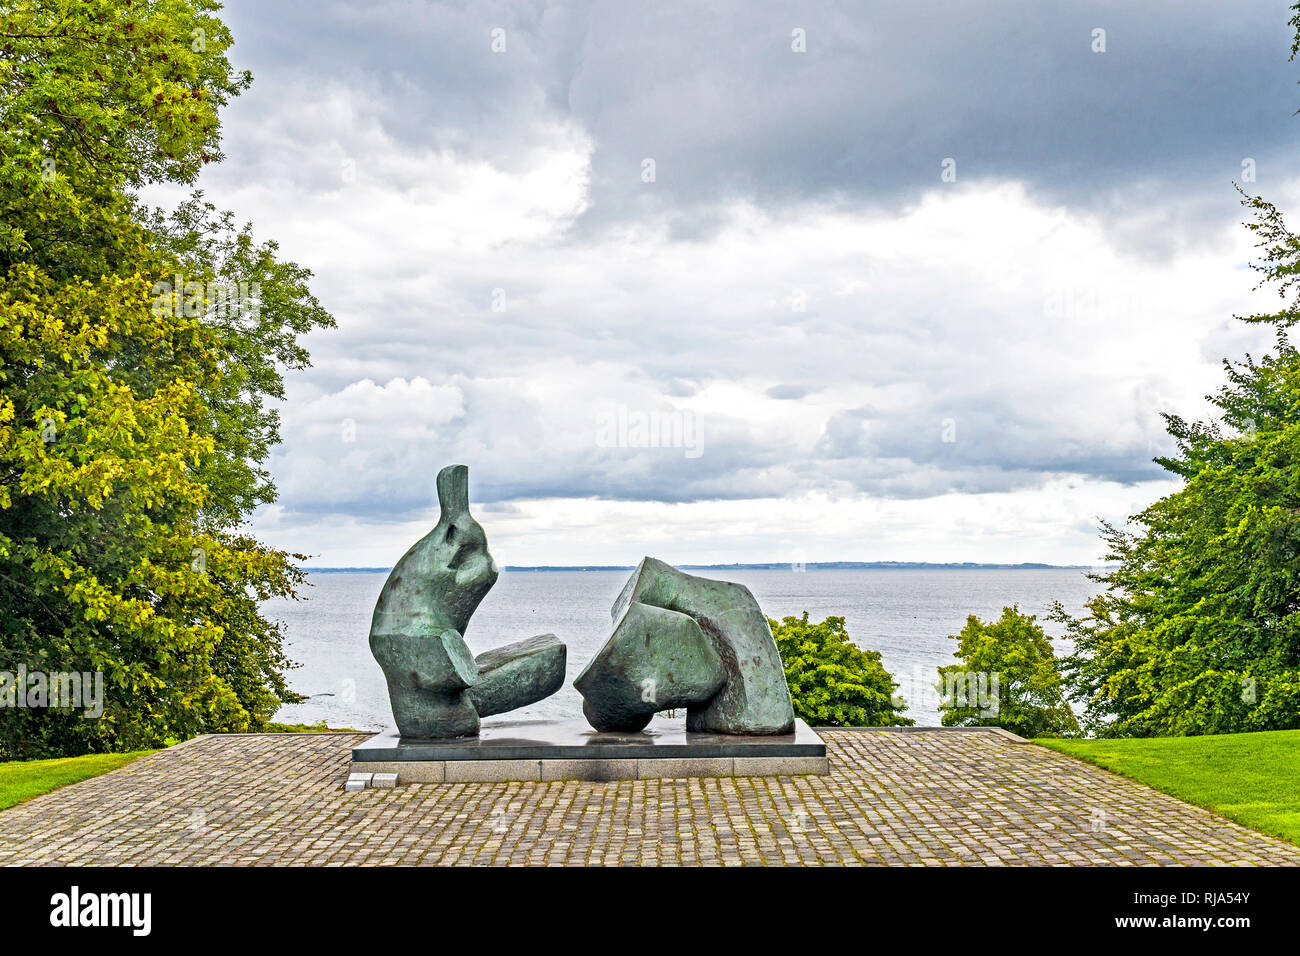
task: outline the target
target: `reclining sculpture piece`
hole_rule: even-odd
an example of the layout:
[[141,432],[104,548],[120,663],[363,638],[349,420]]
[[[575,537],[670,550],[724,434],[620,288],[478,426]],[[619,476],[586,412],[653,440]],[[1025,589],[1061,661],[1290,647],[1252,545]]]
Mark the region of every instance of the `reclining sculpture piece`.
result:
[[498,568],[488,552],[485,531],[469,513],[467,467],[450,464],[437,475],[437,488],[442,516],[433,530],[408,550],[392,570],[377,601],[370,630],[370,647],[386,677],[395,721],[402,738],[445,738],[478,735],[481,717],[506,712],[548,697],[563,685],[567,648],[551,633],[472,656],[463,638],[471,615],[498,578]]
[[[584,699],[583,712],[590,724],[600,732],[640,732],[657,712],[684,706],[687,732],[751,735],[789,734],[794,729],[793,709],[776,643],[753,595],[742,585],[688,575],[650,557],[644,558],[613,606],[614,632],[573,683]],[[563,684],[567,648],[551,633],[472,655],[463,637],[472,614],[499,576],[488,550],[485,533],[469,512],[467,467],[451,464],[436,476],[441,515],[434,529],[407,551],[391,572],[376,603],[370,631],[370,648],[386,677],[394,719],[402,739],[431,739],[477,736],[482,717],[506,712],[549,697]]]
[[788,734],[794,729],[794,714],[782,663],[767,621],[750,591],[742,585],[688,575],[654,558],[644,558],[613,606],[614,629],[610,638],[573,683],[584,698],[583,713],[598,731],[640,732],[658,711],[685,706],[687,731],[755,735]]

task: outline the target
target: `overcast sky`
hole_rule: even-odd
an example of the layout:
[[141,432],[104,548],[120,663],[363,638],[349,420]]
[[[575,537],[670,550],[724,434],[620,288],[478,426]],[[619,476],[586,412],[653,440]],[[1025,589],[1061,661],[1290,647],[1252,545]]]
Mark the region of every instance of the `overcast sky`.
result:
[[224,112],[225,163],[205,171],[200,186],[315,274],[313,288],[340,326],[310,338],[314,369],[289,376],[282,442],[272,461],[281,501],[257,516],[254,529],[271,544],[313,554],[312,566],[389,565],[436,520],[435,472],[449,462],[469,464],[472,500],[499,564],[631,564],[647,553],[672,562],[899,560],[1092,563],[1100,557],[1097,519],[1120,520],[1175,487],[1150,460],[1168,448],[1159,411],[1203,415],[1223,357],[1266,346],[1268,338],[1230,318],[1276,300],[1255,285],[1234,179],[1289,209],[1300,205],[1294,160],[1300,105],[1284,0],[1099,2],[708,3],[463,3],[232,0],[224,14],[237,39],[232,57],[256,82]]

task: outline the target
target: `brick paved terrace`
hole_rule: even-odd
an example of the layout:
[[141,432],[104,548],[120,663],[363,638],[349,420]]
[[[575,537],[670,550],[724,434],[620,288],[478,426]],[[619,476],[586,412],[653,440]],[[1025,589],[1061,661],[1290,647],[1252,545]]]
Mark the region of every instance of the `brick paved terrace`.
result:
[[368,735],[342,734],[204,736],[0,813],[0,864],[178,864],[182,865],[603,864],[1209,865],[1300,864],[1300,849],[1087,764],[995,732],[824,730],[832,771],[828,776],[654,780],[425,784],[344,792],[350,748]]

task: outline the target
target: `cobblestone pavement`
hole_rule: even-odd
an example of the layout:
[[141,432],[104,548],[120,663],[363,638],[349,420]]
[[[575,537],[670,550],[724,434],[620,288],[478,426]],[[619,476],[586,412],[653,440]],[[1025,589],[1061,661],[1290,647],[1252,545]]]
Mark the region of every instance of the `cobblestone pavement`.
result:
[[398,864],[752,864],[1201,865],[1300,864],[1300,848],[1259,834],[1206,811],[1057,753],[991,732],[905,732],[824,730],[833,772],[828,776],[591,782],[414,784],[391,790],[343,791],[351,747],[366,735],[342,734],[210,736],[194,740],[0,812],[0,864],[367,865]]

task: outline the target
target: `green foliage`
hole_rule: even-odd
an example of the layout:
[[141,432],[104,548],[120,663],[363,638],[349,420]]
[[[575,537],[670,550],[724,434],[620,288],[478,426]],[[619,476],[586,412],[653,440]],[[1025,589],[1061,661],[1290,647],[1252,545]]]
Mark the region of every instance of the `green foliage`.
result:
[[1108,526],[1103,529],[1115,570],[1094,577],[1106,590],[1089,602],[1086,615],[1076,620],[1057,609],[1077,647],[1067,665],[1073,682],[1088,705],[1086,720],[1092,732],[1106,736],[1164,736],[1300,728],[1300,356],[1279,330],[1276,354],[1227,366],[1229,382],[1213,400],[1222,412],[1223,423],[1189,424],[1174,416],[1165,416],[1180,451],[1162,465],[1185,480],[1184,488],[1152,505],[1136,517],[1136,533]]
[[[23,757],[152,747],[205,732],[258,729],[289,699],[280,630],[260,615],[260,601],[294,595],[303,578],[291,555],[266,547],[242,530],[250,510],[276,498],[264,461],[278,438],[278,418],[266,402],[283,397],[282,370],[309,362],[297,339],[312,328],[334,324],[307,289],[308,271],[277,259],[275,243],[259,243],[197,195],[170,215],[142,210],[131,191],[147,182],[190,183],[204,163],[220,159],[218,109],[252,80],[233,71],[224,54],[232,39],[208,0],[9,3],[0,19],[0,468],[0,670],[104,671],[105,717],[90,721],[71,711],[0,710],[0,755]],[[216,294],[229,281],[241,295]]]
[[806,610],[801,618],[787,617],[780,622],[768,619],[783,663],[796,716],[815,726],[911,726],[913,721],[903,715],[907,704],[894,705],[898,685],[884,667],[879,652],[863,650],[854,645],[847,634],[844,617],[829,617],[819,624],[811,624]]
[[[1070,679],[1087,704],[1086,723],[1091,732],[1105,736],[1191,735],[1300,728],[1300,357],[1285,333],[1300,314],[1294,301],[1275,314],[1246,316],[1246,321],[1272,323],[1277,327],[1276,350],[1260,359],[1224,363],[1228,382],[1212,400],[1220,420],[1192,424],[1166,414],[1167,429],[1177,442],[1177,455],[1157,461],[1185,482],[1182,489],[1150,506],[1135,518],[1136,532],[1105,525],[1102,532],[1116,570],[1093,576],[1106,590],[1089,602],[1086,615],[1074,620],[1058,607],[1056,613],[1077,645],[1067,664]],[[1246,197],[1262,256],[1256,266],[1284,297],[1300,272],[1300,239],[1290,233],[1276,207],[1256,197]]]
[[[1164,416],[1178,453],[1157,461],[1185,484],[1133,518],[1134,530],[1103,525],[1108,561],[1119,562],[1115,570],[1092,576],[1105,590],[1090,601],[1083,616],[1074,619],[1058,605],[1053,616],[1065,625],[1077,648],[1064,665],[1073,689],[1086,702],[1085,725],[1091,733],[1109,737],[1181,736],[1300,728],[1300,357],[1286,333],[1300,317],[1300,242],[1274,204],[1242,193],[1261,257],[1253,266],[1285,301],[1278,312],[1240,317],[1246,322],[1272,324],[1277,328],[1276,349],[1258,361],[1224,362],[1228,383],[1211,399],[1220,420],[1190,424],[1174,414]],[[1300,3],[1294,3],[1290,24],[1295,30],[1291,59],[1300,51]]]
[[[1184,481],[1183,488],[1136,515],[1134,532],[1105,525],[1103,533],[1115,570],[1093,576],[1106,590],[1089,602],[1086,615],[1074,620],[1058,607],[1056,613],[1077,645],[1067,664],[1070,679],[1087,703],[1086,724],[1092,732],[1105,736],[1193,735],[1300,728],[1300,357],[1285,332],[1300,314],[1293,302],[1273,316],[1249,316],[1246,320],[1277,325],[1276,350],[1258,360],[1224,363],[1228,382],[1212,400],[1220,419],[1196,424],[1166,414],[1167,429],[1177,442],[1177,454],[1157,461]],[[1300,271],[1300,240],[1290,233],[1275,207],[1257,198],[1244,200],[1257,216],[1251,226],[1264,253],[1259,269],[1285,294]]]
[[33,263],[56,278],[122,273],[122,263],[139,256],[145,241],[127,216],[131,190],[149,182],[192,183],[204,164],[220,160],[218,109],[251,84],[251,75],[233,72],[225,54],[233,38],[214,13],[221,5],[209,0],[16,0],[0,14],[0,240],[0,273],[16,262]]
[[986,623],[971,614],[959,635],[949,635],[959,642],[955,655],[959,663],[939,668],[940,681],[938,687],[943,697],[939,708],[943,726],[997,726],[1025,737],[1067,736],[1079,733],[1079,726],[1065,698],[1064,684],[1049,640],[1032,615],[1021,614],[1016,606],[1004,608],[1000,620]]

